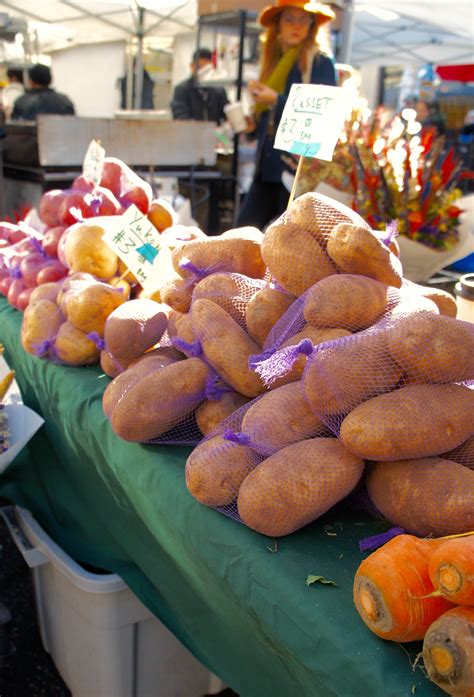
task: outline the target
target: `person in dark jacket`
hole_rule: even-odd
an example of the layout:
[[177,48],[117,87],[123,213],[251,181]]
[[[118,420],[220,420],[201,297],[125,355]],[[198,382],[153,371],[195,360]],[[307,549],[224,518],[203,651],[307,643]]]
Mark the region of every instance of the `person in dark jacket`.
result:
[[191,65],[192,74],[189,78],[178,84],[175,88],[172,100],[170,105],[174,119],[179,120],[187,119],[205,121],[213,121],[219,124],[225,120],[224,107],[228,102],[226,91],[222,88],[200,86],[197,78],[199,71],[208,66],[212,66],[212,52],[208,49],[202,48],[195,51]]
[[334,65],[331,59],[317,50],[316,36],[321,25],[333,19],[335,14],[328,6],[304,0],[276,0],[275,5],[266,7],[259,16],[259,21],[266,30],[261,66],[260,80],[249,82],[248,88],[255,102],[255,135],[257,139],[257,152],[254,179],[238,214],[237,226],[253,225],[263,230],[265,226],[284,211],[288,202],[289,194],[281,180],[285,165],[282,158],[283,152],[273,148],[275,136],[291,86],[295,83],[304,83],[336,85],[336,77]]
[[73,104],[67,96],[54,90],[50,86],[52,79],[51,71],[48,66],[37,64],[30,68],[28,72],[30,83],[30,89],[22,96],[16,100],[11,118],[14,120],[26,120],[35,121],[38,114],[50,114],[71,115],[75,115],[75,109]]

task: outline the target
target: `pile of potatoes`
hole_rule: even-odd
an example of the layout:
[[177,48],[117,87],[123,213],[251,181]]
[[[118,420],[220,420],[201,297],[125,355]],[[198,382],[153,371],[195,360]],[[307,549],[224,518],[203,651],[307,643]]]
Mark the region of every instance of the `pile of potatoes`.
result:
[[[254,294],[246,305],[245,318],[231,314],[232,298],[193,298],[187,318],[188,339],[201,347],[205,360],[240,394],[254,398],[214,429],[187,459],[186,482],[191,494],[204,505],[216,507],[268,536],[287,535],[319,516],[352,491],[365,473],[369,496],[384,516],[413,533],[443,535],[472,529],[474,522],[474,326],[456,319],[456,303],[450,294],[412,284],[403,278],[395,241],[385,239],[348,215],[345,221],[315,194],[306,194],[293,203],[290,211],[267,229],[260,250],[271,282]],[[258,356],[267,360],[255,370],[251,368]]]

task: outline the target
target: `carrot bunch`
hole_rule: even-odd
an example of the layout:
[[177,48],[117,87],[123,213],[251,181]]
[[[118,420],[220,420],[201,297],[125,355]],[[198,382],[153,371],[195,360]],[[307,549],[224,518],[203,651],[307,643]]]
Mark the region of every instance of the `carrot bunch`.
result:
[[462,536],[434,539],[420,539],[411,535],[401,535],[394,538],[363,561],[356,572],[354,583],[354,601],[356,608],[366,625],[381,638],[398,642],[406,642],[424,639],[423,656],[430,679],[449,694],[459,697],[474,697],[474,532]]

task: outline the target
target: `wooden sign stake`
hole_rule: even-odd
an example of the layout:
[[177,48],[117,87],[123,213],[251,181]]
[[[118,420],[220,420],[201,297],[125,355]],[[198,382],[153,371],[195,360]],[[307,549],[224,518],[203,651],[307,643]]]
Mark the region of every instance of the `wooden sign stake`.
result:
[[303,156],[300,156],[293,183],[287,206],[287,210],[289,209],[293,201],[295,195],[298,182],[303,162],[304,159]]

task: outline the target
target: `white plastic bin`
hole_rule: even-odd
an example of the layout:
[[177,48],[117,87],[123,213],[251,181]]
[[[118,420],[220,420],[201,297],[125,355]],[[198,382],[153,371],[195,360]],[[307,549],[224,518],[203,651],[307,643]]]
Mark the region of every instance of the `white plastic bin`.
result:
[[16,544],[32,572],[40,632],[44,647],[50,654],[58,670],[74,697],[197,697],[218,692],[226,686],[206,669],[138,599],[117,574],[98,575],[87,572],[54,543],[28,511],[18,507],[3,507],[0,511]]

